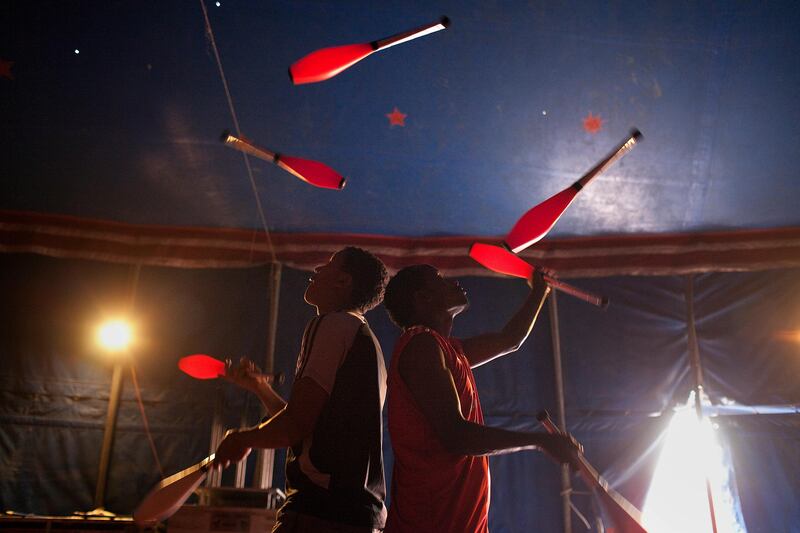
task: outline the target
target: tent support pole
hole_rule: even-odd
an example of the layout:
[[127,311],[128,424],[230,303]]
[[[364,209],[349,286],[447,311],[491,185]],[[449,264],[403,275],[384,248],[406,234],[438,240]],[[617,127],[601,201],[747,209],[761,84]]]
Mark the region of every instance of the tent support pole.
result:
[[[556,291],[551,291],[548,305],[551,330],[551,337],[554,363],[555,383],[557,399],[557,422],[560,430],[566,433],[566,423],[563,376],[561,355],[560,334]],[[561,465],[561,480],[562,512],[564,527],[564,533],[572,533],[571,511],[571,494],[572,490],[569,465]]]
[[[702,404],[703,384],[703,375],[695,324],[694,303],[694,275],[690,274],[686,276],[685,287],[685,296],[687,311],[687,332],[689,348],[690,363],[694,382],[695,398],[695,407],[699,423],[703,418]],[[713,496],[709,478],[706,476],[705,483],[710,517],[713,533],[718,533]]]
[[111,457],[115,433],[117,416],[118,412],[122,389],[122,363],[118,361],[114,363],[110,393],[101,451],[94,503],[94,512],[104,511],[104,503]]

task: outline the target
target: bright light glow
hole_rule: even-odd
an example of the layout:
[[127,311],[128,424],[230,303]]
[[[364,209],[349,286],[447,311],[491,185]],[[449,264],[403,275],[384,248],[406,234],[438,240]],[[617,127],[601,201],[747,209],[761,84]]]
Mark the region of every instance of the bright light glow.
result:
[[795,330],[782,330],[777,332],[777,336],[781,341],[800,343],[800,328]]
[[726,464],[724,451],[718,442],[716,429],[708,418],[699,421],[694,408],[694,392],[686,405],[676,410],[669,425],[663,447],[643,509],[643,524],[649,533],[707,533],[712,532],[706,486],[706,477],[710,481],[718,533],[746,533],[746,528],[739,520],[738,506],[731,491],[730,467]]
[[79,49],[75,49],[74,52],[75,54],[79,54],[80,53]]
[[100,345],[107,350],[114,352],[121,351],[128,347],[132,339],[132,330],[129,324],[121,320],[113,320],[102,325],[98,330],[97,338]]

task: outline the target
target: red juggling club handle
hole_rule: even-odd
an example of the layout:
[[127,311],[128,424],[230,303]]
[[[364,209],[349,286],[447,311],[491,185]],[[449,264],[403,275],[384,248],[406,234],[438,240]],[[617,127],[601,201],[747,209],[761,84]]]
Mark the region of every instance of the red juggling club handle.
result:
[[442,17],[439,21],[385,38],[367,43],[353,44],[324,48],[313,52],[296,61],[289,69],[289,77],[295,85],[324,81],[335,76],[373,53],[423,36],[447,28],[451,21],[446,17]]
[[516,254],[543,238],[552,228],[571,203],[575,197],[590,181],[603,172],[632,149],[642,138],[642,134],[634,128],[629,136],[606,157],[597,164],[572,185],[527,211],[516,223],[503,243]]
[[316,187],[341,190],[346,185],[346,179],[331,168],[324,164],[316,161],[280,154],[255,145],[248,140],[237,137],[226,130],[222,133],[221,140],[225,145],[258,158],[271,162],[302,180]]
[[[483,243],[472,243],[468,254],[476,261],[492,271],[524,279],[530,279],[535,267],[502,247]],[[545,274],[543,280],[553,288],[596,306],[605,309],[609,303],[608,298],[590,293]]]
[[[613,489],[592,465],[591,465],[581,453],[578,459],[578,471],[586,484],[596,496],[604,512],[614,523],[614,532],[627,533],[648,533],[641,524],[641,512],[623,496]],[[548,433],[557,434],[562,433],[550,418],[547,410],[542,410],[537,415],[537,419],[543,426]]]

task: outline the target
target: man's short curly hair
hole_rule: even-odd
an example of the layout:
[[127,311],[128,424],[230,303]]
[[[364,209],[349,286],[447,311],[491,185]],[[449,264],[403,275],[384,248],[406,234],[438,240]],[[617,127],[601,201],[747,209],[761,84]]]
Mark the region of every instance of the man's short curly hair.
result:
[[384,304],[392,321],[402,329],[413,325],[416,319],[414,315],[414,294],[425,287],[430,272],[436,272],[435,267],[425,264],[408,266],[400,270],[389,282],[385,290]]
[[363,249],[355,247],[346,247],[338,253],[343,255],[342,269],[351,276],[353,282],[350,307],[364,313],[372,309],[381,303],[388,278],[387,271],[382,261],[371,253]]

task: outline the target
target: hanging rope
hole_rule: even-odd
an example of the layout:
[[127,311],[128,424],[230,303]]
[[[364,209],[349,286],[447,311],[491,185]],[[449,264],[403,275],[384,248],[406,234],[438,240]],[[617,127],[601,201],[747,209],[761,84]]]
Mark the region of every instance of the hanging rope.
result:
[[161,478],[165,478],[164,473],[150,429],[148,419],[146,415],[134,365],[130,364],[130,369],[136,397],[142,418],[144,428],[151,450],[153,456]]
[[[222,64],[204,0],[199,0],[204,17],[206,34],[213,52],[224,89],[229,109],[237,136],[241,138],[242,134],[224,70]],[[272,262],[276,263],[277,259],[259,195],[256,185],[248,155],[242,151],[243,157],[253,193],[255,198],[257,209],[267,242]],[[252,256],[255,245],[255,234],[250,252]]]
[[[149,442],[150,448],[160,475],[163,479],[164,473],[150,429],[148,420],[145,411],[134,365],[132,362],[130,365],[131,375],[137,401],[142,419],[144,429]],[[128,312],[132,314],[134,310],[136,302],[136,298],[140,280],[142,264],[138,262],[132,266],[129,283],[128,302]]]

